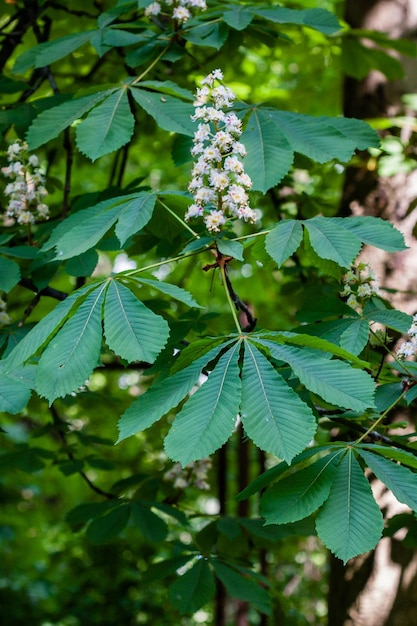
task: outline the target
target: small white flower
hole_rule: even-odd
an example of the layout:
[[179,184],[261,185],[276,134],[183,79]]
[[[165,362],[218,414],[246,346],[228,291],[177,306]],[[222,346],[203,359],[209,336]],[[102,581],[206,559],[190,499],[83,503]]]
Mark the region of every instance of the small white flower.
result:
[[29,164],[33,166],[34,167],[38,167],[39,165],[39,160],[37,156],[35,155],[31,155],[28,160]]
[[208,230],[212,232],[218,232],[221,230],[221,226],[226,223],[226,219],[222,211],[218,210],[214,210],[204,217],[205,224]]
[[152,2],[151,4],[146,7],[144,12],[145,16],[149,17],[150,16],[157,16],[161,11],[161,5],[157,2]]
[[192,204],[188,209],[185,215],[185,220],[187,221],[192,218],[202,217],[203,213],[203,207],[195,204]]
[[224,190],[228,186],[230,182],[228,176],[224,171],[220,170],[213,169],[210,174],[210,184],[217,190]]
[[347,302],[348,306],[349,306],[354,309],[358,308],[359,304],[355,295],[353,294],[352,294],[348,297]]
[[11,322],[11,318],[10,317],[5,310],[0,310],[0,326],[3,326],[8,324]]
[[190,11],[186,8],[182,6],[178,6],[173,9],[173,17],[180,22],[184,22],[188,20],[191,16],[191,15]]

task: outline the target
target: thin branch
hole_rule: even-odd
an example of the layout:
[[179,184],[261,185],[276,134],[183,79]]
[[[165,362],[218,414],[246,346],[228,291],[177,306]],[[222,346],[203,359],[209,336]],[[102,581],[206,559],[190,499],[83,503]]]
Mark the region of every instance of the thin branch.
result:
[[40,290],[31,279],[26,278],[22,278],[19,282],[20,285],[26,288],[35,293],[39,296],[47,296],[61,301],[65,300],[69,295],[65,292],[61,291],[52,287],[48,286]]
[[[62,444],[64,450],[69,460],[74,461],[76,460],[67,441],[66,435],[63,428],[65,423],[60,417],[53,404],[49,408],[56,431]],[[83,479],[91,490],[99,495],[109,499],[118,499],[116,495],[105,491],[95,485],[88,477],[84,471],[80,470],[78,473]]]

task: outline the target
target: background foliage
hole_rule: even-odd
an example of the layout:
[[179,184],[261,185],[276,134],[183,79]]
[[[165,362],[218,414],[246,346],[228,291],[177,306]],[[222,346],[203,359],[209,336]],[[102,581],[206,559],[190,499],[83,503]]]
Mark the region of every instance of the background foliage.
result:
[[[325,614],[325,546],[344,561],[373,548],[389,527],[373,497],[368,478],[371,471],[412,511],[416,510],[415,448],[412,437],[392,432],[386,419],[393,407],[415,401],[415,362],[397,361],[387,331],[398,336],[408,332],[413,318],[390,307],[383,291],[365,295],[354,310],[340,296],[343,279],[365,243],[393,253],[405,249],[402,235],[386,222],[368,217],[336,218],[345,165],[359,151],[380,146],[376,133],[362,121],[340,117],[339,90],[342,70],[358,78],[362,60],[395,78],[402,68],[385,50],[392,47],[412,55],[415,49],[372,35],[378,49],[363,48],[360,32],[350,31],[335,16],[341,8],[333,2],[253,3],[211,1],[183,25],[167,16],[145,17],[146,0],[99,3],[11,2],[2,19],[1,127],[4,168],[8,146],[20,138],[38,155],[45,172],[51,217],[26,227],[5,217],[0,240],[0,286],[10,319],[0,330],[1,351],[0,408],[3,412],[2,453],[2,604],[12,623],[68,625],[127,623],[233,624],[240,613],[252,624],[318,624]],[[184,224],[183,217],[192,197],[186,192],[190,174],[195,86],[215,67],[222,67],[225,83],[239,96],[233,110],[243,121],[242,142],[248,147],[245,169],[252,179],[251,205],[259,210],[260,221],[255,225],[232,222],[221,233],[207,233],[199,223]],[[410,514],[402,520],[412,533],[415,518]]]

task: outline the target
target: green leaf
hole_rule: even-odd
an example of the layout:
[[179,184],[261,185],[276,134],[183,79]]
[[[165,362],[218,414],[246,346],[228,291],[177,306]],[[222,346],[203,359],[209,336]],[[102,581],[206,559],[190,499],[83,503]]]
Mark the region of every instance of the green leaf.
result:
[[20,268],[18,264],[11,260],[0,256],[0,292],[3,291],[7,293],[18,283],[21,277]]
[[193,102],[195,98],[193,93],[189,90],[181,87],[176,83],[168,80],[166,81],[149,80],[147,81],[140,81],[140,88],[145,88],[156,91],[162,94],[165,94],[184,99]]
[[302,241],[303,231],[301,223],[296,220],[289,219],[280,221],[267,235],[265,239],[265,247],[267,252],[279,267],[296,251]]
[[311,245],[317,254],[322,258],[331,260],[343,267],[348,268],[356,257],[361,249],[361,240],[353,233],[347,232],[337,224],[333,223],[333,218],[315,217],[304,221],[304,225],[308,232]]
[[115,233],[119,240],[122,247],[129,237],[138,232],[148,223],[152,216],[154,210],[156,199],[156,194],[147,192],[138,192],[132,201],[126,203],[121,210],[115,230]]
[[137,361],[153,362],[168,340],[169,334],[169,327],[166,321],[160,316],[155,314],[139,301],[129,289],[116,280],[110,280],[106,295],[104,310],[104,332],[109,348],[124,359],[130,362]]
[[90,520],[99,516],[102,516],[110,510],[119,507],[119,503],[115,500],[93,503],[85,503],[78,505],[69,511],[66,517],[66,520],[69,524],[74,525],[84,524]]
[[101,92],[96,93],[69,101],[41,112],[34,120],[29,128],[26,137],[30,150],[33,150],[53,139],[58,136],[61,132],[75,121],[79,119],[88,111],[114,91],[115,90],[106,90]]
[[190,391],[196,383],[204,366],[218,355],[221,349],[220,345],[211,350],[207,350],[204,355],[193,362],[190,366],[186,367],[168,378],[163,378],[149,388],[146,393],[138,397],[123,414],[118,423],[119,435],[117,443],[130,436],[149,427],[172,409],[177,406]]
[[57,330],[61,324],[70,312],[72,308],[77,301],[81,301],[84,296],[96,288],[96,284],[89,284],[73,293],[57,305],[54,309],[32,328],[11,352],[3,362],[6,374],[10,372],[26,362],[29,358],[36,353]]
[[232,28],[239,31],[246,29],[251,22],[254,16],[252,11],[247,8],[243,6],[237,6],[230,9],[231,10],[227,10],[222,14],[222,19]]
[[158,543],[164,541],[168,532],[168,526],[162,519],[148,508],[135,502],[132,505],[133,519],[146,539],[154,543]]
[[358,452],[372,471],[392,492],[398,501],[409,506],[412,510],[417,511],[417,474],[411,471],[411,470],[381,456],[367,452],[363,449],[359,449]]
[[354,354],[360,354],[365,347],[368,341],[370,328],[369,327],[369,321],[358,319],[359,320],[352,319],[348,321],[350,322],[340,336],[340,343],[341,347]]
[[260,513],[266,520],[266,524],[283,524],[300,520],[308,516],[318,509],[328,497],[333,479],[336,472],[341,451],[322,457],[310,465],[300,470],[292,472],[266,491],[261,500]]
[[408,247],[405,244],[403,234],[392,225],[389,221],[370,216],[356,216],[358,217],[338,218],[332,218],[335,224],[339,224],[343,228],[352,232],[365,244],[371,245],[389,252],[399,252],[404,250]]
[[[263,490],[270,485],[270,483],[280,478],[291,467],[285,462],[281,462],[262,473],[234,498],[238,501],[243,500]],[[329,451],[329,445],[324,445],[322,446],[316,446],[308,448],[294,458],[291,465],[294,466],[300,464],[323,451]]]
[[[253,578],[249,578],[248,575],[243,575],[239,573],[234,569],[216,560],[212,560],[212,565],[216,575],[223,584],[228,592],[231,596],[248,602],[254,605],[259,611],[268,615],[272,614],[271,600],[267,590],[258,585]],[[245,570],[250,574],[250,570]]]
[[108,96],[104,101],[92,110],[84,121],[76,127],[76,141],[78,149],[93,161],[106,154],[113,152],[126,144],[132,138],[135,121],[129,105],[126,85],[122,88]]
[[97,364],[102,340],[101,317],[101,311],[106,285],[100,285],[85,299],[74,314],[63,326],[51,341],[39,360],[36,378],[36,389],[40,396],[46,397],[51,404],[56,398],[65,396],[85,383],[93,369]]
[[339,466],[330,491],[329,497],[318,514],[316,522],[317,533],[327,547],[339,558],[345,563],[351,558],[374,548],[382,534],[383,526],[383,517],[380,510],[373,497],[371,488],[351,450],[349,450]]
[[203,308],[202,306],[198,304],[190,293],[183,289],[175,285],[170,284],[162,281],[150,279],[140,277],[136,278],[136,276],[134,280],[140,283],[146,284],[154,289],[170,296],[175,299],[180,301],[186,304],[190,307]]
[[264,8],[256,10],[257,15],[273,22],[283,24],[292,24],[301,25],[312,28],[326,34],[331,35],[340,30],[341,26],[334,14],[324,9],[307,9],[299,10],[280,7]]
[[243,245],[239,241],[224,239],[217,240],[217,245],[218,249],[223,255],[230,256],[240,261],[244,261],[243,254]]
[[13,68],[13,73],[22,73],[31,68],[40,68],[49,65],[73,52],[90,40],[94,30],[90,30],[85,32],[75,33],[59,38],[53,41],[45,42],[31,48],[18,57]]
[[[274,332],[266,333],[267,337],[272,337],[277,341],[306,347],[320,350],[340,357],[351,362],[356,365],[363,368],[369,367],[369,363],[358,358],[353,354],[345,349],[338,346],[324,338],[312,336],[308,334],[288,332],[289,331],[282,331],[280,332]],[[264,332],[259,335],[262,339]],[[300,328],[304,331],[304,326]],[[255,336],[252,340],[256,341]]]
[[135,87],[131,87],[131,94],[141,108],[143,108],[148,114],[154,118],[158,125],[165,130],[179,133],[185,135],[193,136],[195,129],[195,125],[192,121],[190,116],[194,114],[194,108],[191,103],[187,103],[169,95],[161,96],[161,93],[153,92]]
[[68,260],[65,266],[65,271],[71,276],[80,277],[84,277],[91,276],[98,262],[98,255],[96,251],[91,249],[79,255]]
[[239,353],[240,341],[219,359],[213,371],[209,374],[208,378],[190,398],[176,417],[168,435],[165,440],[165,451],[170,458],[178,461],[184,466],[194,460],[208,456],[224,444],[232,432],[235,426],[240,403]]
[[244,360],[242,371],[242,394],[241,417],[247,435],[262,449],[283,459],[288,463],[308,445],[314,435],[316,428],[314,416],[311,410],[287,384],[258,349],[246,340]]
[[227,25],[222,22],[214,22],[206,23],[208,24],[203,23],[185,30],[183,35],[185,39],[197,46],[211,47],[220,50],[224,44],[227,38],[229,30]]
[[292,148],[284,134],[271,118],[268,112],[262,109],[253,109],[251,113],[245,129],[241,136],[241,140],[245,145],[248,153],[245,162],[245,168],[253,183],[253,189],[265,192],[276,185],[285,175],[291,166],[294,156]]
[[160,581],[173,574],[187,563],[194,558],[193,555],[188,554],[157,562],[150,565],[143,574],[143,580],[147,583],[151,583],[155,581]]
[[191,569],[190,569],[169,586],[169,598],[172,604],[182,615],[188,613],[193,613],[212,600],[215,593],[215,585],[213,576],[206,560],[200,557],[196,562]]
[[[131,224],[131,228],[142,227],[152,214],[150,207],[154,194],[149,194],[151,198],[150,204],[144,207],[143,192],[114,197],[103,201],[94,206],[82,209],[68,217],[64,222],[56,227],[47,243],[43,247],[44,251],[49,250],[56,246],[58,260],[63,260],[77,256],[94,247],[118,220],[122,220],[122,231],[127,225],[124,220]],[[135,210],[139,213],[134,223],[131,222],[131,215]],[[130,234],[134,234],[132,230]]]
[[347,363],[337,360],[329,360],[321,357],[315,352],[304,349],[300,349],[289,346],[278,345],[268,341],[259,340],[259,343],[269,348],[272,356],[277,359],[288,363],[296,375],[307,389],[317,394],[326,401],[336,406],[354,410],[362,411],[374,405],[374,397],[375,387],[372,377],[365,372],[351,367]]
[[19,370],[6,374],[3,366],[0,365],[0,412],[4,412],[14,414],[21,412],[25,407],[30,398],[31,392],[30,388],[19,376]]
[[379,299],[375,298],[371,298],[366,304],[364,308],[363,317],[371,321],[380,323],[385,325],[388,327],[403,333],[407,333],[412,323],[412,316],[397,310],[391,309],[387,309],[384,303]]
[[131,510],[130,505],[124,504],[114,509],[105,515],[94,519],[89,525],[86,533],[89,540],[96,544],[105,543],[113,539],[123,531],[129,521]]
[[373,453],[376,453],[385,457],[393,461],[395,461],[407,466],[417,469],[417,456],[411,452],[410,452],[396,448],[391,445],[389,447],[378,444],[359,444],[355,446],[359,451],[361,455],[361,448],[368,450]]

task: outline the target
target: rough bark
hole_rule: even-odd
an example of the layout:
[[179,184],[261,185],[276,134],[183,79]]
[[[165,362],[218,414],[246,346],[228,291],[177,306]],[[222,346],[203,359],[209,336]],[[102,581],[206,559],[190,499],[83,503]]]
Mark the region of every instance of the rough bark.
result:
[[[416,622],[417,598],[417,555],[402,542],[404,531],[400,531],[392,538],[383,538],[375,550],[351,561],[345,566],[335,558],[331,560],[329,587],[329,626],[414,626]],[[378,176],[377,170],[365,165],[347,171],[341,214],[371,215],[388,219],[402,231],[410,248],[405,252],[390,255],[374,248],[365,249],[363,258],[370,262],[384,286],[396,291],[388,296],[397,308],[413,314],[417,309],[417,243],[413,234],[417,220],[416,200],[417,196],[417,172],[401,173],[385,178]],[[362,81],[346,78],[344,104],[345,115],[359,118],[388,117],[403,113],[416,115],[410,111],[404,111],[401,99],[403,93],[417,93],[416,59],[403,59],[407,76],[401,81],[389,82],[380,72],[372,72]],[[417,1],[411,0],[347,0],[345,18],[352,27],[382,31],[392,38],[417,38]],[[374,482],[373,489],[387,519],[405,510],[381,484]],[[401,132],[404,139],[417,146],[417,142],[411,126],[400,131],[394,128],[389,133]]]

